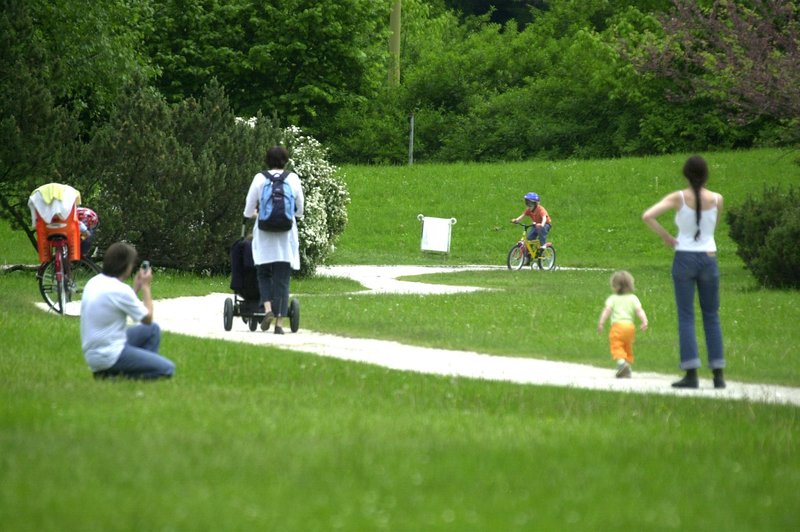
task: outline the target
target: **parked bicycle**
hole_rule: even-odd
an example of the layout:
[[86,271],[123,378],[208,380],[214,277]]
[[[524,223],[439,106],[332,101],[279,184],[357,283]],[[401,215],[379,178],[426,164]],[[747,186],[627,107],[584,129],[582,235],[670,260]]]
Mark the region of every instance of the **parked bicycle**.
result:
[[29,203],[35,222],[37,237],[37,244],[40,266],[37,271],[37,278],[40,292],[47,305],[60,314],[64,314],[69,303],[79,301],[86,282],[101,270],[91,259],[81,257],[81,238],[80,223],[77,213],[77,204],[81,195],[74,189],[66,185],[52,183],[38,188],[31,196]]
[[556,252],[552,244],[548,241],[543,247],[537,238],[530,240],[527,238],[528,232],[532,226],[515,221],[516,225],[523,226],[523,233],[521,239],[510,249],[507,259],[507,265],[509,270],[519,270],[526,265],[530,265],[532,270],[535,266],[542,270],[551,270],[555,268],[556,260]]
[[86,282],[102,270],[88,258],[81,258],[77,260],[70,260],[70,246],[65,236],[52,236],[49,241],[53,258],[49,261],[41,264],[37,272],[39,288],[44,301],[54,310],[63,315],[68,304],[80,300]]

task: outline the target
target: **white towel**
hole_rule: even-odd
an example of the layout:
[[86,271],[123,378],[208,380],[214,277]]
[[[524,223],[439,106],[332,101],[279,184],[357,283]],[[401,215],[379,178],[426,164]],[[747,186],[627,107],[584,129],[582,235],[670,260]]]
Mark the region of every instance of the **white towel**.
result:
[[31,211],[32,221],[32,226],[35,227],[37,214],[47,223],[51,223],[55,216],[59,216],[61,219],[66,220],[76,203],[80,203],[80,192],[70,186],[58,183],[52,183],[42,186],[36,189],[29,198],[28,205]]

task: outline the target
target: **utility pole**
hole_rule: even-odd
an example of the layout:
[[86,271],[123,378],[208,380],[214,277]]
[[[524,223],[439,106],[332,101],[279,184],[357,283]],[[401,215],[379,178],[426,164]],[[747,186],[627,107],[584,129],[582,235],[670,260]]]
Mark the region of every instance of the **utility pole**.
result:
[[390,87],[398,86],[400,81],[400,54],[401,32],[401,0],[395,0],[392,9],[390,17],[390,29],[389,46],[390,56],[388,76],[388,82]]

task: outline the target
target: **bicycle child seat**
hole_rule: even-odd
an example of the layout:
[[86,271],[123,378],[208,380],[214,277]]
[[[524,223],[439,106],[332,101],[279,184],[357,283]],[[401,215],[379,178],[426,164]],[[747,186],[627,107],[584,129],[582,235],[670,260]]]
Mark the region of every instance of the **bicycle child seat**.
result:
[[32,219],[32,225],[36,227],[37,237],[37,245],[40,263],[45,263],[52,259],[51,239],[66,238],[69,248],[69,260],[80,260],[80,227],[76,207],[80,202],[80,193],[71,186],[58,183],[50,183],[35,189],[29,198],[28,205],[31,211]]

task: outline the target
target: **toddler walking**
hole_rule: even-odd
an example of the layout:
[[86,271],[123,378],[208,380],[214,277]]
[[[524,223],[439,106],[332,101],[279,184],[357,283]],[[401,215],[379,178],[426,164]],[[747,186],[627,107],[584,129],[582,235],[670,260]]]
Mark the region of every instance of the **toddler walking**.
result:
[[606,320],[611,317],[611,325],[609,333],[609,342],[612,359],[616,361],[617,365],[616,378],[631,378],[631,366],[634,360],[633,351],[633,344],[635,336],[635,315],[639,317],[641,330],[645,331],[648,326],[648,321],[639,299],[634,293],[634,279],[628,271],[617,271],[612,275],[610,283],[614,293],[607,298],[597,326],[598,334],[603,332]]

